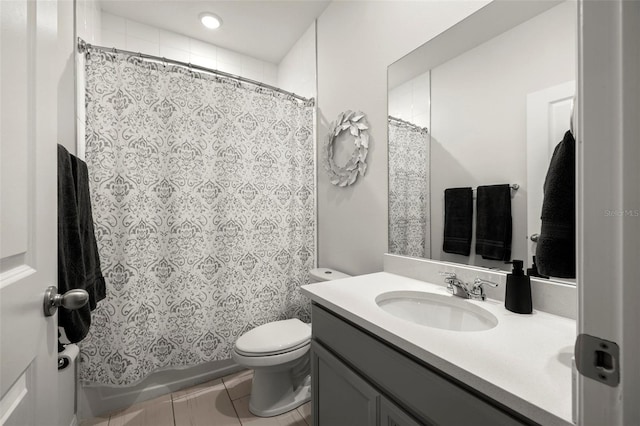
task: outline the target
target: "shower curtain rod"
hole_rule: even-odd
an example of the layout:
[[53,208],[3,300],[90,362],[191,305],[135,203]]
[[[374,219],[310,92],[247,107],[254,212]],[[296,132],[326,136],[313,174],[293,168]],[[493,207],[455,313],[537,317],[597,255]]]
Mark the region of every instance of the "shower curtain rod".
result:
[[306,103],[315,104],[314,98],[306,98],[296,94],[274,86],[244,77],[188,63],[162,57],[124,50],[111,47],[93,45],[84,41],[84,40],[78,37],[78,51],[81,53],[87,52],[91,49],[102,50],[102,51],[125,54],[162,63],[177,65],[191,69],[217,75],[269,89],[286,95]]
[[388,118],[389,121],[394,121],[402,125],[405,125],[410,127],[415,128],[423,132],[428,133],[428,128],[426,127],[422,127],[408,121],[403,120],[389,115]]

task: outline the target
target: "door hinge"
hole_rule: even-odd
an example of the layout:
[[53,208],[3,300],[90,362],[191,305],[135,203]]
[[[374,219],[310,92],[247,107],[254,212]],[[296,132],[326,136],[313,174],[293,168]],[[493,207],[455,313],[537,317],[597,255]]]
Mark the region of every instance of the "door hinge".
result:
[[619,345],[614,342],[606,340],[593,336],[585,334],[580,334],[577,338],[575,346],[575,359],[578,372],[584,376],[598,381],[612,387],[617,387],[620,381]]

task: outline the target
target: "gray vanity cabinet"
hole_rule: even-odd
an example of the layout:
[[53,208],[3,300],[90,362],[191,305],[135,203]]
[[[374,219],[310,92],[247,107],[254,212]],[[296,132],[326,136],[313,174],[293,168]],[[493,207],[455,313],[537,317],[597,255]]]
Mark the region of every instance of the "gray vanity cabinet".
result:
[[314,418],[314,425],[349,426],[353,425],[364,426],[417,426],[421,425],[412,419],[398,407],[383,396],[370,384],[354,372],[326,349],[316,342],[312,342],[312,362],[313,376],[320,379],[315,381],[314,396],[314,407],[318,407],[318,411]]
[[420,423],[415,421],[400,408],[384,397],[380,397],[380,401],[379,426],[420,426]]
[[313,411],[314,426],[355,426],[480,425],[503,426],[536,424],[529,419],[404,352],[330,311],[314,303],[312,308],[313,338],[311,346]]
[[316,381],[314,407],[318,407],[318,413],[314,417],[314,425],[319,426],[325,425],[329,426],[350,425],[377,426],[378,399],[380,395],[375,389],[317,343],[312,342],[312,366],[314,377],[322,378]]

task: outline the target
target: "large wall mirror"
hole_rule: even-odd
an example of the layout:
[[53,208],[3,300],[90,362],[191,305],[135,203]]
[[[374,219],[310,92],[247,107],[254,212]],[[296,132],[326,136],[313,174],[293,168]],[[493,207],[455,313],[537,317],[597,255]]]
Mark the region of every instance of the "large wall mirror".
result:
[[[577,4],[573,1],[493,1],[466,19],[388,67],[389,216],[389,253],[506,270],[511,267],[503,262],[484,258],[475,252],[476,218],[476,187],[486,185],[509,184],[516,188],[510,191],[512,224],[511,259],[522,259],[529,268],[535,251],[535,234],[539,234],[544,181],[554,149],[569,128],[576,85],[576,38]],[[443,252],[445,188],[473,187],[473,237],[469,256]]]

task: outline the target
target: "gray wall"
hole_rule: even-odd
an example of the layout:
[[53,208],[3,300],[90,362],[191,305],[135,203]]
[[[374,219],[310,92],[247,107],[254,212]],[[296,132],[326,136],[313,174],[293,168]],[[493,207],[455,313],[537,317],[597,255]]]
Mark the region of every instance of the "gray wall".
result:
[[363,274],[382,270],[382,256],[387,250],[387,125],[387,66],[486,4],[484,1],[434,1],[424,2],[387,1],[383,2],[332,2],[318,20],[317,36],[318,82],[318,153],[322,154],[329,125],[343,110],[360,110],[366,113],[370,124],[371,144],[367,160],[368,166],[367,174],[349,188],[334,187],[329,181],[322,158],[318,158],[318,199],[319,265],[334,268],[350,274]]

